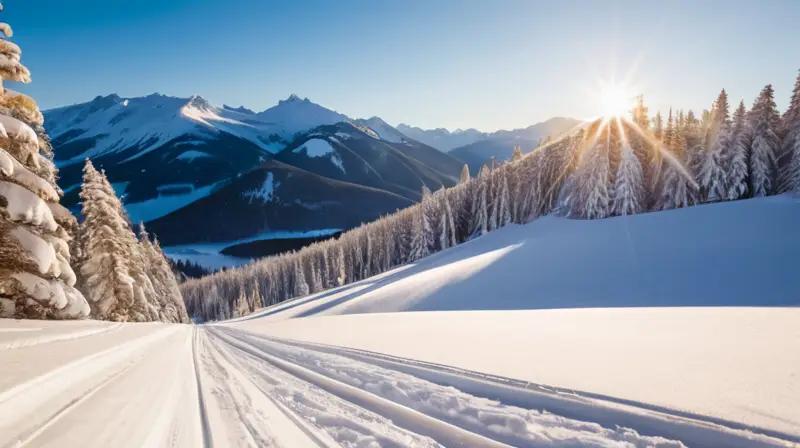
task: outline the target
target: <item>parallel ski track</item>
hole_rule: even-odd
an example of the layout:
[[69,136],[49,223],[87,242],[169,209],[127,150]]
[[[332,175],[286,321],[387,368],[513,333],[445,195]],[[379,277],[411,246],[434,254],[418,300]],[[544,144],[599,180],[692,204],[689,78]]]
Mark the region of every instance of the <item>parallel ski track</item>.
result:
[[213,331],[235,337],[245,337],[321,353],[336,355],[391,370],[401,372],[444,386],[454,387],[473,396],[497,400],[505,404],[530,409],[544,410],[572,419],[598,423],[607,428],[624,427],[632,429],[643,435],[658,436],[681,441],[689,446],[715,448],[721,446],[739,448],[789,446],[800,443],[800,437],[734,422],[602,395],[549,386],[427,362],[414,360],[363,350],[266,336],[242,330],[219,326]]

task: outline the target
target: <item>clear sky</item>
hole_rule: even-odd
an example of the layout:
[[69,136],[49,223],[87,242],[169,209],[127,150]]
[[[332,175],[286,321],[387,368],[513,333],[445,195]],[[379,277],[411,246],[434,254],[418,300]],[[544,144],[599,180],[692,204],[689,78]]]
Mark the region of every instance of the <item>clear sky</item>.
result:
[[800,63],[800,0],[585,1],[557,0],[334,0],[5,0],[1,18],[15,29],[14,41],[23,48],[23,61],[32,71],[33,83],[24,87],[8,85],[34,97],[43,109],[87,101],[98,95],[140,96],[156,92],[177,96],[201,95],[213,103],[263,110],[294,93],[355,118],[378,116],[395,125],[401,122],[424,127],[477,128],[486,131],[527,126],[554,116],[591,117],[601,114],[601,106],[593,96],[600,80],[622,80],[629,71],[634,93],[643,93],[651,109],[681,108],[700,110],[709,106],[721,88],[727,88],[733,105],[743,98],[748,106],[766,83],[774,84],[778,106],[785,109]]

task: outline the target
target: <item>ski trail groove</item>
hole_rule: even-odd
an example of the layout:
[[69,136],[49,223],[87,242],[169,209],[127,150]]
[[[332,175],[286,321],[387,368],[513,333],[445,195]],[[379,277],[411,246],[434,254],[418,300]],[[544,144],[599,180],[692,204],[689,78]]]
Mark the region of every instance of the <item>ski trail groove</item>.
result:
[[[83,338],[96,335],[102,333],[108,333],[118,331],[123,328],[121,323],[117,323],[113,325],[107,325],[86,329],[82,331],[76,331],[65,333],[59,333],[51,335],[41,336],[33,338],[13,340],[4,344],[0,345],[0,351],[5,350],[10,350],[24,348],[56,342]],[[28,328],[23,330],[29,331]]]
[[257,383],[246,373],[246,369],[231,356],[229,356],[212,340],[211,344],[213,345],[219,355],[226,359],[228,363],[235,367],[250,384],[271,401],[274,406],[279,410],[302,431],[320,447],[325,448],[331,448],[339,445],[331,445],[329,441],[325,440],[311,428],[296,414],[274,398],[272,395]]
[[448,447],[495,448],[510,446],[437,419],[350,385],[346,384],[267,353],[236,337],[215,329],[210,331],[225,342],[267,362],[297,378],[310,383],[332,394],[384,416],[397,425],[418,434],[429,437]]
[[[694,420],[685,416],[659,412],[650,408],[637,408],[627,403],[609,402],[593,397],[580,395],[525,382],[419,361],[410,360],[372,352],[320,344],[274,338],[239,330],[221,327],[219,331],[239,339],[259,341],[307,350],[313,353],[329,354],[395,372],[400,372],[442,386],[455,388],[470,395],[498,401],[505,405],[549,412],[574,420],[597,423],[611,431],[622,432],[613,437],[624,440],[627,436],[625,432],[629,428],[645,438],[681,440],[689,446],[710,447],[770,447],[791,445],[793,439],[760,433],[701,420]],[[519,441],[496,436],[480,429],[466,426],[465,429],[517,446]],[[286,358],[292,356],[270,350],[265,345],[257,345],[259,350],[268,351],[275,356]],[[310,364],[312,370],[321,371]],[[460,426],[456,421],[450,422]]]
[[213,448],[213,441],[210,430],[211,426],[208,418],[206,405],[203,393],[202,382],[200,372],[200,365],[197,353],[200,335],[200,331],[197,326],[193,326],[192,330],[192,352],[193,366],[195,377],[195,381],[197,392],[200,424],[202,432],[202,440],[204,448]]

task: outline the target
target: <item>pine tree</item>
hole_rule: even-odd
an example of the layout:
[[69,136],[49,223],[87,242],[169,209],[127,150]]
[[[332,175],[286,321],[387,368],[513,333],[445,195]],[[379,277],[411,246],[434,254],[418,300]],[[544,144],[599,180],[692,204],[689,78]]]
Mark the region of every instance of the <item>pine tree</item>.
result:
[[767,85],[756,100],[751,112],[748,126],[751,131],[750,164],[750,194],[754,197],[766,196],[772,193],[776,171],[776,156],[780,147],[780,140],[776,133],[780,121],[774,100],[774,93],[771,85]]
[[30,72],[20,62],[21,48],[5,39],[12,35],[10,26],[2,22],[0,26],[0,92],[0,318],[74,319],[87,316],[90,310],[87,301],[75,287],[77,278],[70,266],[71,258],[68,242],[72,239],[67,230],[75,227],[75,218],[57,202],[63,194],[55,183],[57,171],[53,163],[50,142],[43,126],[43,117],[34,100],[26,96],[4,88],[1,81],[30,82]]
[[498,227],[502,227],[511,223],[511,219],[510,202],[511,202],[509,189],[508,185],[507,168],[502,171],[500,190],[497,210],[497,223]]
[[663,135],[664,129],[663,120],[660,112],[657,112],[653,120],[653,137],[659,141],[663,140]]
[[746,127],[746,110],[742,100],[734,115],[729,144],[729,160],[726,171],[727,183],[727,200],[735,200],[746,197],[748,190],[748,135]]
[[670,150],[675,160],[669,160],[664,164],[663,175],[663,188],[659,191],[652,209],[659,210],[666,210],[686,207],[694,203],[695,189],[682,166],[676,166],[685,159],[687,150],[687,134],[693,131],[686,120],[683,126],[676,129]]
[[336,282],[337,286],[341,286],[345,284],[346,280],[345,269],[345,262],[344,251],[341,243],[337,251],[336,259],[335,263],[336,269],[335,271],[336,275]]
[[439,209],[441,213],[441,216],[439,220],[440,225],[439,234],[439,245],[442,251],[443,250],[456,245],[455,224],[451,207],[445,191],[440,196],[441,203]]
[[294,289],[293,291],[294,297],[303,297],[309,295],[309,286],[306,281],[302,266],[300,260],[297,260],[294,264]]
[[462,169],[459,183],[465,183],[469,182],[470,178],[469,167],[465,164]]
[[621,161],[616,176],[616,180],[614,188],[614,195],[611,213],[615,215],[628,215],[640,213],[644,210],[645,192],[643,180],[643,170],[640,162],[629,145],[623,146]]
[[782,129],[785,136],[782,143],[782,156],[779,162],[781,177],[779,192],[790,191],[800,192],[800,71],[796,81],[789,107],[784,114],[782,124]]
[[427,187],[423,187],[422,202],[416,209],[414,214],[416,222],[411,247],[410,257],[409,261],[417,261],[429,255],[433,249],[435,239],[430,217],[431,202],[431,195]]
[[488,180],[488,172],[484,166],[479,174],[478,179],[475,181],[476,193],[473,198],[471,217],[470,233],[473,238],[484,234],[488,232],[488,225],[489,217],[488,213],[487,192],[489,187]]
[[728,108],[727,94],[723,88],[713,106],[709,124],[706,130],[706,150],[697,154],[697,182],[700,188],[701,201],[715,202],[727,199],[726,175],[725,168],[730,138],[730,122]]
[[580,158],[579,166],[567,182],[562,190],[561,199],[561,206],[568,217],[584,219],[598,219],[608,217],[611,212],[612,186],[608,153],[614,150],[615,143],[612,139],[612,135],[607,124],[595,122],[589,128],[587,134],[592,136],[585,144],[585,148]]
[[516,146],[513,151],[511,159],[512,162],[519,160],[522,158],[522,154],[520,146]]
[[84,261],[80,267],[83,283],[80,287],[89,300],[94,319],[121,321],[133,320],[131,310],[135,308],[134,279],[130,276],[131,266],[130,248],[121,236],[126,224],[116,209],[113,199],[108,197],[108,192],[104,184],[102,175],[96,171],[91,162],[87,158],[83,173],[83,183],[81,187],[82,212],[84,219],[80,227],[80,240],[83,245]]

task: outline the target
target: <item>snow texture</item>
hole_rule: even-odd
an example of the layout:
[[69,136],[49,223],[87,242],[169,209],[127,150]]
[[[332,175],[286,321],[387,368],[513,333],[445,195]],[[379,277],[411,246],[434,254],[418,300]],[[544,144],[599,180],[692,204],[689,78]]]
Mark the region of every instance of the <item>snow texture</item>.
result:
[[[207,153],[195,150],[190,150],[182,153],[176,158],[179,160],[183,160],[188,162],[192,162],[196,159],[203,158],[210,158],[214,157]],[[191,142],[186,142],[187,145]]]
[[[4,320],[0,322],[0,345],[9,364],[0,381],[0,444],[40,446],[188,446],[219,446],[432,447],[455,446],[484,447],[645,447],[721,446],[736,447],[785,446],[786,440],[656,410],[623,403],[456,368],[344,348],[287,341],[225,326],[195,326],[152,324],[113,324],[102,322],[32,322]],[[98,424],[105,428],[126,430],[97,431]],[[338,340],[347,332],[334,332]],[[443,319],[448,326],[457,320]]]
[[309,157],[315,158],[328,157],[333,164],[343,172],[345,172],[341,157],[332,145],[327,140],[316,138],[311,138],[302,145],[293,151],[295,153],[304,153]]
[[16,184],[4,181],[0,181],[0,195],[6,198],[8,202],[7,210],[12,220],[30,224],[52,232],[58,228],[49,206],[40,198],[29,190]]
[[276,188],[279,187],[280,183],[275,183],[273,180],[274,177],[272,172],[268,172],[265,179],[260,187],[256,189],[246,191],[241,194],[245,197],[249,198],[251,203],[255,200],[260,200],[263,204],[273,200]]

